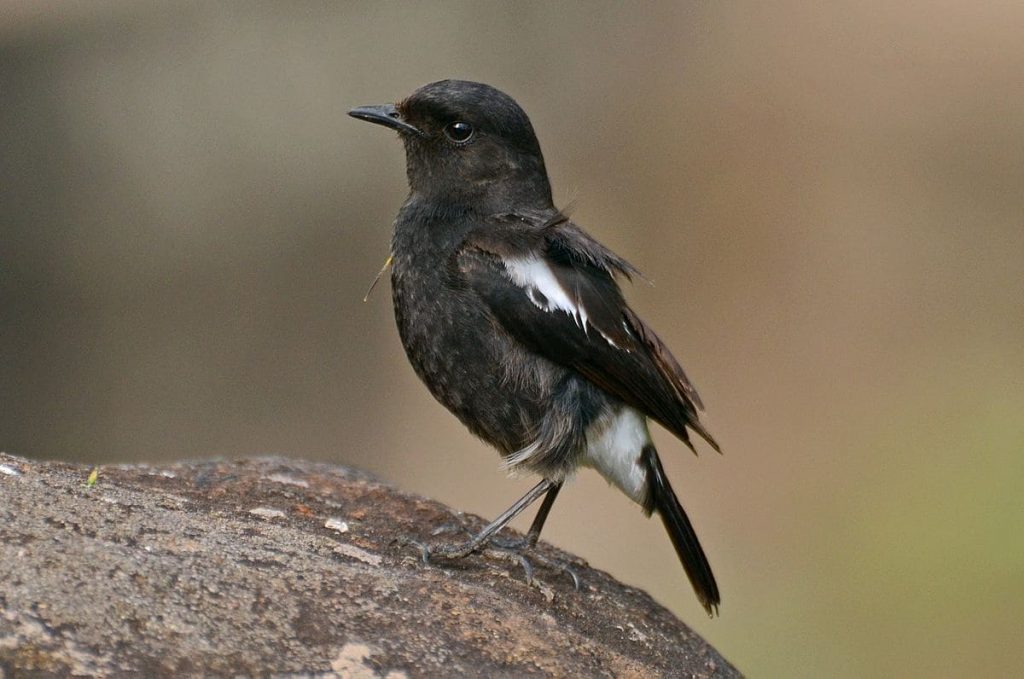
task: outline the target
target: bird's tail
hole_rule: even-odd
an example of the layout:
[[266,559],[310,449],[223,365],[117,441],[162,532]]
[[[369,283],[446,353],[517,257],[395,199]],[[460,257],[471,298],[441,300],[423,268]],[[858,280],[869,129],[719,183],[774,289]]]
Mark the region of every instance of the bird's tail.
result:
[[710,616],[716,615],[720,601],[719,590],[710,566],[691,523],[670,485],[654,446],[649,444],[642,449],[641,460],[647,471],[648,493],[644,508],[648,515],[656,510],[661,517],[679,558],[699,600]]

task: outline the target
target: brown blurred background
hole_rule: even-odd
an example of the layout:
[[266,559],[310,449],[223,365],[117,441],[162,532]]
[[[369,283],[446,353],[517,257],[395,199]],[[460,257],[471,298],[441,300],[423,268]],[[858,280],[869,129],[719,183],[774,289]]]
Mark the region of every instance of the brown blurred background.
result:
[[353,105],[394,101],[428,81],[455,76],[492,83],[515,96],[534,119],[560,203],[575,203],[574,217],[655,280],[628,293],[682,360],[700,388],[725,454],[695,457],[662,435],[667,467],[697,526],[724,591],[721,619],[703,617],[662,529],[588,471],[563,493],[545,534],[549,540],[650,591],[754,676],[990,676],[1016,673],[1024,662],[1024,39],[1024,4],[947,2],[605,4],[412,4],[41,2],[0,3],[0,449],[19,455],[96,462],[281,454],[358,465],[413,491],[492,518],[533,481],[505,478],[492,451],[469,436],[418,384],[396,340],[386,282],[364,304],[361,297],[387,254],[391,221],[405,194],[404,157],[394,134],[346,118]]

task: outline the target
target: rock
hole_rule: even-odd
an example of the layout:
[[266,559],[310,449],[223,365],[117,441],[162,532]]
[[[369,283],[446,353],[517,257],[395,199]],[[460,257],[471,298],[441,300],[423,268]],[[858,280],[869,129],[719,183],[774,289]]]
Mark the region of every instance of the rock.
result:
[[[536,548],[535,584],[527,584],[520,564],[478,554],[461,561],[422,565],[416,549],[396,542],[402,536],[430,542],[436,526],[461,522],[474,530],[484,524],[478,517],[463,516],[438,503],[397,490],[361,472],[337,466],[276,459],[101,467],[93,484],[89,467],[27,460],[0,453],[0,676],[69,676],[293,675],[314,677],[563,676],[653,677],[658,676],[733,677],[740,674],[702,639],[643,592],[628,587],[545,543]],[[569,561],[584,583],[578,592],[565,573],[541,561]]]

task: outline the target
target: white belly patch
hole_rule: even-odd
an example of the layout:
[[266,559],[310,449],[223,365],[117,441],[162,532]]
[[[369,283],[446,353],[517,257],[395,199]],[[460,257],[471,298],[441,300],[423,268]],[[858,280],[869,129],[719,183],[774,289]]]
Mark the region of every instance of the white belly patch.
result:
[[630,407],[624,407],[618,413],[598,419],[586,430],[587,448],[582,463],[595,469],[610,483],[615,485],[636,502],[642,504],[646,495],[646,471],[640,461],[641,452],[645,446],[652,442],[645,416]]

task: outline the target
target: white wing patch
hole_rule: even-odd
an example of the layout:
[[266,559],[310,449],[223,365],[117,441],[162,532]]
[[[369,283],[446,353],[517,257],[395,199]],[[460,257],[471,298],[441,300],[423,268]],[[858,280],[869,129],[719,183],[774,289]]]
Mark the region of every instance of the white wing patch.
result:
[[585,332],[587,325],[587,314],[582,305],[577,305],[557,280],[553,272],[544,260],[536,257],[510,258],[503,260],[507,270],[513,282],[524,289],[533,304],[544,311],[550,312],[557,309],[566,312]]
[[[530,301],[541,310],[548,312],[559,310],[569,315],[586,335],[588,328],[588,315],[584,306],[571,297],[558,281],[550,267],[543,259],[536,257],[524,257],[520,258],[502,258],[512,282],[525,290]],[[619,348],[615,342],[598,328],[595,328],[606,341],[614,347]]]

